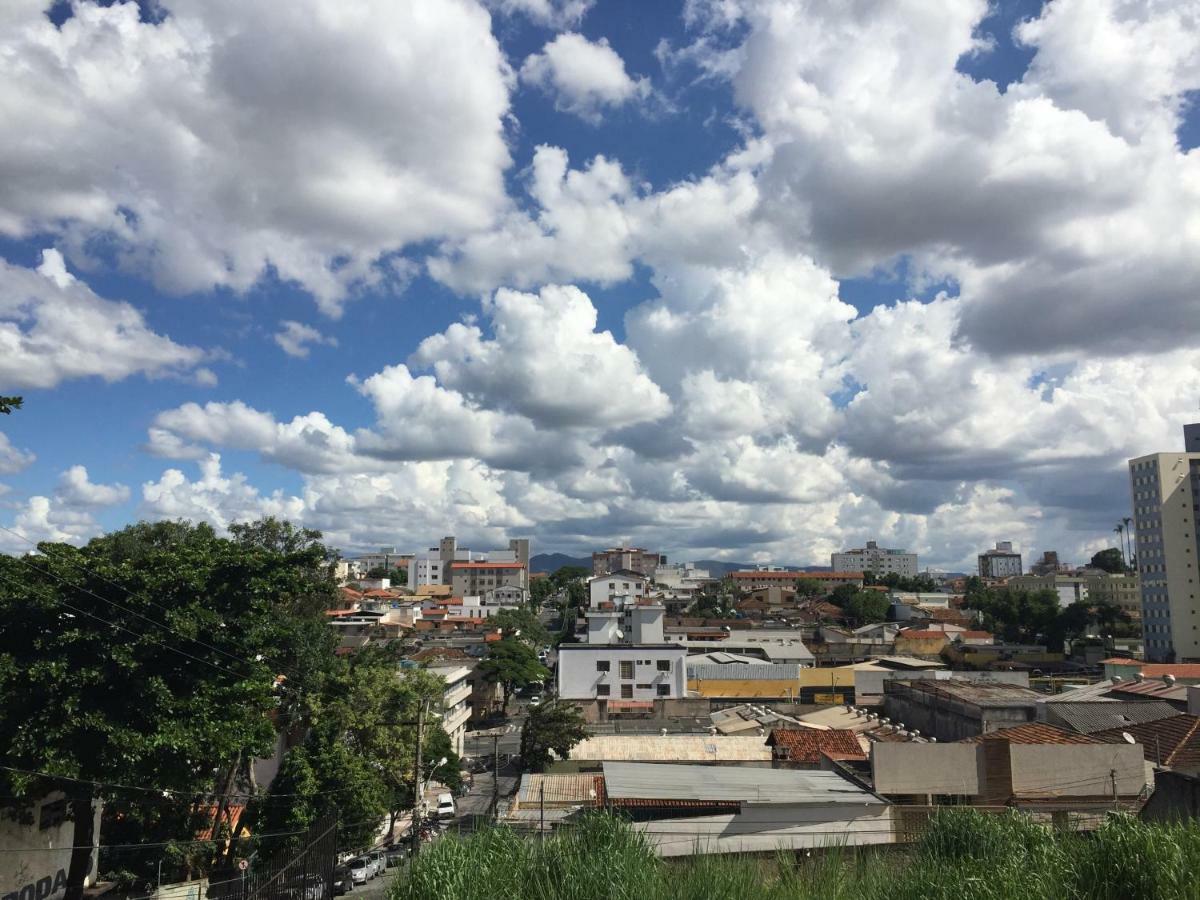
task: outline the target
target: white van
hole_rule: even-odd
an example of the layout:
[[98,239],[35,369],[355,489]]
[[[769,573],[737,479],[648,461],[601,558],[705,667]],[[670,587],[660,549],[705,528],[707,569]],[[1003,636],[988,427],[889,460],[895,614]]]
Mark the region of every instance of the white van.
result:
[[448,793],[443,793],[438,795],[437,800],[436,814],[438,819],[452,819],[456,817],[456,806],[452,794]]

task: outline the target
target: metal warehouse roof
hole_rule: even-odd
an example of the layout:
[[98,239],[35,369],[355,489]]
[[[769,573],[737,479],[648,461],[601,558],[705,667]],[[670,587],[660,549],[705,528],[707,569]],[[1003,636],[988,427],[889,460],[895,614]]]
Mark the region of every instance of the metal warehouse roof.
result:
[[732,801],[752,804],[875,805],[884,803],[877,796],[854,785],[834,772],[755,768],[615,762],[605,762],[603,768],[606,794],[613,799],[712,801]]
[[543,798],[542,793],[544,788],[544,801],[548,804],[588,804],[594,801],[594,775],[589,773],[579,774],[526,774],[522,776],[518,796],[518,805],[534,804],[539,805]]
[[1052,715],[1078,732],[1090,733],[1168,718],[1180,714],[1176,708],[1163,701],[1129,702],[1096,701],[1056,704],[1051,707]]
[[687,669],[688,680],[799,680],[799,664],[774,664],[764,663],[756,665],[736,664],[703,663],[696,665],[688,664]]
[[697,735],[678,734],[674,735],[594,735],[585,739],[570,750],[569,759],[576,761],[677,761],[681,762],[714,761],[769,761],[772,755],[764,736]]

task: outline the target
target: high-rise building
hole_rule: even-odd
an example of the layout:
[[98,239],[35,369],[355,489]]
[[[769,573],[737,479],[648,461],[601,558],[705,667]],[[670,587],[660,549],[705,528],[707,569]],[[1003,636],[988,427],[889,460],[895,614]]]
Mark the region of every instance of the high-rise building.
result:
[[667,560],[666,556],[640,548],[629,548],[619,547],[593,552],[592,557],[593,575],[598,576],[624,570],[634,572],[651,579],[660,565],[666,565]]
[[1184,452],[1159,452],[1128,461],[1135,534],[1135,555],[1140,581],[1146,658],[1156,662],[1200,662],[1200,538],[1200,423],[1184,426]]
[[891,574],[895,574],[905,577],[916,577],[918,569],[918,556],[901,549],[879,548],[876,541],[868,541],[865,548],[852,549],[830,555],[833,572],[871,572],[877,577]]
[[1057,551],[1049,550],[1043,552],[1042,558],[1030,566],[1030,573],[1039,576],[1053,575],[1066,571],[1068,567],[1062,564],[1059,559]]
[[978,555],[978,569],[980,577],[987,578],[1005,578],[1022,575],[1022,554],[1013,551],[1011,542],[996,542],[995,548]]

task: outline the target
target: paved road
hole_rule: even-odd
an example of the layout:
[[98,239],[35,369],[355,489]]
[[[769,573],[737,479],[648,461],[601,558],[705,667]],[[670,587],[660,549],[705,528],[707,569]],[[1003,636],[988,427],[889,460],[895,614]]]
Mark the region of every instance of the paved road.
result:
[[355,900],[383,900],[386,896],[388,890],[400,873],[404,872],[404,867],[395,867],[386,870],[384,874],[370,881],[365,885],[358,885],[346,896]]

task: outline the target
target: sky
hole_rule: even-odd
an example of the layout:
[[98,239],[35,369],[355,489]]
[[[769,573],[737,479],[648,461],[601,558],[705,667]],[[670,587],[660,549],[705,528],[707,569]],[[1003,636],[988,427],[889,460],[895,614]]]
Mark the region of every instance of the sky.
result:
[[1129,514],[1127,458],[1181,447],[1183,423],[1200,419],[1200,5],[1194,0],[418,0],[9,2],[0,6],[0,391],[25,397],[24,408],[0,420],[0,551],[21,552],[40,539],[77,542],[143,518],[229,523],[274,514],[317,529],[347,555],[384,546],[417,551],[447,533],[478,549],[529,536],[536,552],[582,553],[618,542],[655,549],[677,560],[715,558],[778,564],[828,564],[830,552],[873,540],[919,553],[922,567],[969,570],[978,552],[1009,539],[1032,561],[1046,548],[1075,563],[1116,542],[1112,527]]

